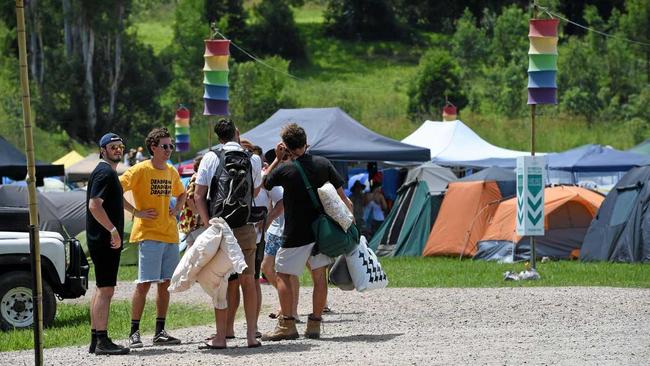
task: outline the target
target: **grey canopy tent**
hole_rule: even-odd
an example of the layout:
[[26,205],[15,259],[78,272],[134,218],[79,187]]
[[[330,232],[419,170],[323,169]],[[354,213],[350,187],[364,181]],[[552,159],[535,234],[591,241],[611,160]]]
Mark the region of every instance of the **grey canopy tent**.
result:
[[[359,123],[339,108],[328,108],[280,109],[264,122],[251,130],[241,135],[266,151],[274,148],[280,140],[280,132],[282,127],[290,123],[296,123],[306,130],[307,142],[310,146],[309,150],[311,154],[322,156],[335,161],[374,161],[421,162],[430,160],[430,149],[410,145],[385,137],[370,130]],[[206,149],[198,153],[207,153]]]
[[648,210],[650,202],[650,166],[632,168],[616,185],[609,193],[602,204],[595,219],[591,223],[584,240],[579,258],[584,261],[644,262],[650,262],[650,214]]
[[[66,170],[66,174],[67,180],[72,182],[77,181],[81,181],[88,180],[91,174],[99,162],[100,158],[98,153],[91,153],[86,157],[78,162],[72,165]],[[117,167],[117,173],[120,175],[124,173],[128,168],[123,163],[119,163]]]
[[[70,236],[74,236],[85,230],[86,218],[86,211],[85,207],[86,191],[70,191],[68,192],[37,192],[40,230],[54,231],[59,233],[65,237]],[[3,185],[0,188],[0,206],[4,211],[19,208],[25,210],[28,204],[28,200],[27,187],[23,186]],[[25,224],[24,232],[28,229]],[[14,210],[14,212],[20,212],[20,210]],[[21,230],[19,228],[10,231]],[[20,220],[16,217],[16,221]]]
[[[19,150],[6,140],[0,136],[0,177],[7,177],[13,180],[24,180],[27,174],[27,164],[25,155]],[[36,177],[41,186],[44,177],[57,176],[64,176],[64,165],[54,165],[37,161],[36,164]]]

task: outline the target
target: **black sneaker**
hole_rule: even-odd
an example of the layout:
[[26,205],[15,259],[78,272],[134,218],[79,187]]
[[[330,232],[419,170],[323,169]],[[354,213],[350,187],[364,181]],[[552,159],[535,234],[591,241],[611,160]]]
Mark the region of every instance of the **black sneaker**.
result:
[[98,343],[95,350],[95,355],[125,355],[129,353],[130,349],[126,347],[121,346],[114,343],[109,339],[105,339],[107,341],[99,342]]
[[165,330],[162,330],[161,332],[154,336],[153,341],[153,345],[176,345],[181,344],[181,340],[173,337],[168,334]]
[[88,353],[93,354],[95,353],[96,348],[97,344],[95,343],[91,343],[89,347]]
[[129,347],[132,348],[142,348],[143,344],[141,340],[140,331],[138,330],[131,335],[130,334],[129,341]]

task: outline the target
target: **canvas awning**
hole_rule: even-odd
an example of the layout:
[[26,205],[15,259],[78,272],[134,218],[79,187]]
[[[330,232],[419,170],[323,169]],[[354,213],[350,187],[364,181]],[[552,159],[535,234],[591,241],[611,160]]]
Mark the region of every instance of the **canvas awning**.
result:
[[[334,161],[380,161],[411,162],[426,161],[430,158],[428,149],[411,145],[397,141],[373,132],[355,120],[338,107],[328,108],[280,109],[264,122],[241,136],[248,139],[253,143],[261,147],[265,151],[273,149],[280,140],[280,131],[282,127],[290,123],[296,123],[304,129],[307,135],[307,142],[310,146],[308,151],[312,154],[322,156]],[[206,153],[206,149],[199,153]]]
[[403,139],[402,142],[413,145],[428,148],[432,162],[442,165],[464,165],[459,162],[467,163],[471,161],[496,158],[514,158],[521,156],[530,155],[530,153],[521,151],[510,150],[493,145],[484,140],[460,120],[444,122],[425,121],[419,128],[410,135]]
[[[7,177],[13,180],[22,180],[26,178],[27,172],[27,160],[24,154],[1,136],[0,137],[0,177]],[[42,184],[43,178],[53,176],[64,176],[64,165],[55,165],[36,161],[36,179]]]
[[[79,181],[88,180],[92,172],[100,161],[99,154],[97,153],[90,153],[87,157],[71,166],[66,170],[66,174],[68,181]],[[128,168],[123,163],[119,163],[117,167],[117,173],[120,174],[124,173]]]
[[73,150],[53,162],[52,164],[61,165],[65,165],[63,166],[67,169],[72,165],[84,159],[82,155],[77,152]]

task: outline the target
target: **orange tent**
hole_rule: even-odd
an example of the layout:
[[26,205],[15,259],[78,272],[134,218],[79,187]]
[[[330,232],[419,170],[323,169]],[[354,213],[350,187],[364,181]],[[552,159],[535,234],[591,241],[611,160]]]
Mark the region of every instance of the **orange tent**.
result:
[[450,184],[444,199],[437,219],[430,234],[423,252],[423,256],[436,256],[457,255],[470,256],[474,254],[476,249],[474,245],[467,245],[467,243],[475,243],[483,236],[488,220],[497,208],[497,204],[502,198],[498,184],[494,181],[458,181]]
[[[566,258],[575,257],[580,247],[586,231],[604,199],[603,195],[583,188],[571,186],[545,187],[544,194],[544,216],[545,236],[536,237],[536,252],[539,257],[545,256],[557,258]],[[519,247],[526,245],[526,249],[518,248],[515,254],[529,249],[528,239],[516,235],[516,197],[500,203],[489,223],[485,232],[479,240],[470,242],[475,252],[478,245],[477,258],[492,259],[489,254],[496,252],[495,246],[502,246],[506,244]]]

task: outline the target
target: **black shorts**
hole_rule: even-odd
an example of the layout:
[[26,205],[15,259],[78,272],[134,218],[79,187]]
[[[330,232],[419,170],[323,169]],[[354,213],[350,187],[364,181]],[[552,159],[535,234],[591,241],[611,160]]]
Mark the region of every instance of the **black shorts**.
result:
[[117,278],[119,267],[121,253],[121,249],[111,249],[109,243],[98,243],[89,241],[88,244],[89,253],[95,267],[96,287],[112,287],[116,286]]

